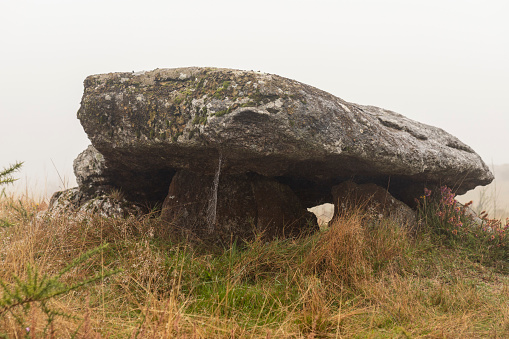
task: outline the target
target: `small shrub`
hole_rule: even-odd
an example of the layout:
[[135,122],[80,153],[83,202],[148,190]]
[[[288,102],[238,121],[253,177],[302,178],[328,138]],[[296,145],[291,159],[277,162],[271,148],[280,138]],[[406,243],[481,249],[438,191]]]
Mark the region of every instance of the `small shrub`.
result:
[[21,162],[16,162],[15,164],[3,169],[0,173],[0,185],[12,183],[17,180],[12,177],[12,174],[20,169],[23,163]]
[[429,189],[425,189],[423,194],[418,201],[418,212],[421,222],[425,226],[425,230],[437,236],[442,240],[444,244],[461,247],[468,249],[472,255],[481,257],[485,261],[496,261],[509,259],[509,218],[505,223],[500,220],[493,219],[489,219],[486,213],[482,212],[478,219],[472,213],[467,211],[471,202],[464,205],[459,204],[455,199],[455,195],[450,188],[443,186],[437,192],[433,192]]
[[106,248],[109,244],[105,244],[89,251],[85,252],[52,277],[45,274],[42,275],[37,268],[27,263],[27,274],[25,280],[15,275],[13,276],[14,284],[9,284],[0,280],[1,293],[0,300],[0,318],[9,313],[15,319],[20,328],[30,330],[30,326],[26,321],[32,306],[35,303],[46,316],[46,325],[43,331],[45,336],[57,316],[68,317],[71,316],[57,309],[52,308],[49,302],[56,297],[62,295],[66,294],[81,287],[103,279],[119,272],[119,270],[104,272],[93,277],[70,285],[68,285],[60,281],[63,275],[76,268],[93,256]]
[[426,229],[449,240],[453,240],[461,237],[469,231],[468,227],[474,223],[472,217],[464,212],[469,204],[462,207],[455,199],[455,196],[451,189],[443,185],[438,192],[433,192],[425,187],[424,193],[418,201],[418,212],[421,222],[425,225]]
[[[18,179],[12,178],[12,174],[20,169],[23,163],[21,162],[16,162],[15,164],[3,169],[0,173],[0,186],[7,184],[11,184]],[[4,219],[0,219],[0,228],[3,228],[12,226],[12,223]],[[4,188],[1,192],[0,196],[6,196]]]

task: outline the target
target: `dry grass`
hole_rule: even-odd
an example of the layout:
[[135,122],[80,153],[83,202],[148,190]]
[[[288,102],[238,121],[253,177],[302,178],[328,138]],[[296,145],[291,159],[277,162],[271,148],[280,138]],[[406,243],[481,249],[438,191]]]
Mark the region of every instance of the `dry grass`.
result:
[[352,211],[337,219],[328,229],[314,235],[296,239],[278,240],[267,243],[259,239],[227,249],[209,248],[183,241],[157,218],[104,219],[95,217],[80,221],[74,221],[71,215],[49,218],[37,217],[37,212],[45,207],[30,200],[5,197],[0,201],[0,217],[11,225],[0,229],[0,279],[8,286],[16,286],[13,275],[26,280],[28,265],[36,266],[41,274],[54,275],[79,255],[104,243],[110,243],[108,248],[63,275],[62,283],[72,284],[114,269],[123,269],[120,273],[51,299],[49,305],[67,315],[55,317],[47,329],[47,315],[36,301],[26,311],[20,308],[0,314],[0,333],[9,338],[33,337],[78,338],[405,338],[503,338],[509,336],[509,278],[498,269],[469,260],[465,249],[445,246],[426,233],[414,238],[402,227],[389,220],[372,220],[359,211]]

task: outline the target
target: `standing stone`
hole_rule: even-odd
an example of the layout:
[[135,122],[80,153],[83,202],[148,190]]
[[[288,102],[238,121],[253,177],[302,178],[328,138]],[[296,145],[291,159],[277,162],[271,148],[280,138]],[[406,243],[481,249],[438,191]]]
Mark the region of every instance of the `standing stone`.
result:
[[317,225],[312,216],[302,205],[294,193],[286,186],[274,180],[253,173],[236,175],[227,175],[220,177],[217,193],[217,202],[213,201],[214,176],[207,176],[185,170],[181,170],[174,176],[169,189],[168,195],[163,205],[162,217],[176,226],[183,228],[202,239],[208,238],[219,239],[226,242],[236,239],[252,239],[256,234],[261,234],[267,239],[286,236],[295,236],[303,232],[317,229]]
[[333,220],[342,214],[356,209],[360,209],[361,213],[367,213],[372,217],[379,218],[386,217],[391,218],[402,225],[410,228],[414,228],[416,224],[416,213],[409,206],[393,197],[386,189],[372,183],[359,185],[351,181],[347,181],[332,187],[332,192],[334,204],[334,213]]

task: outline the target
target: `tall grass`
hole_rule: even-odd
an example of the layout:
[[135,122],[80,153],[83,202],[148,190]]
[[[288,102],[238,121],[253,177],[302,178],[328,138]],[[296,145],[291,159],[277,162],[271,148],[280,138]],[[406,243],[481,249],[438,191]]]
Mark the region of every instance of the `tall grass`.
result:
[[405,227],[389,219],[372,219],[360,209],[346,212],[325,229],[316,234],[267,242],[260,237],[246,243],[235,243],[225,248],[207,246],[181,237],[176,225],[164,224],[156,215],[121,219],[106,219],[92,216],[78,221],[71,215],[47,218],[37,214],[45,207],[27,198],[3,197],[0,203],[0,218],[6,222],[0,230],[0,279],[9,288],[15,288],[19,281],[29,281],[29,267],[37,267],[39,274],[54,277],[82,254],[106,244],[106,248],[62,274],[59,281],[67,287],[110,272],[116,273],[48,299],[46,306],[61,313],[51,321],[51,328],[47,328],[47,313],[37,303],[15,316],[7,312],[0,314],[0,336],[11,338],[33,337],[118,338],[279,338],[464,337],[507,337],[509,333],[509,280],[506,272],[509,264],[500,252],[483,249],[469,237],[458,237],[438,226],[433,218],[441,210],[430,202],[421,213],[421,230],[417,235],[409,233]]

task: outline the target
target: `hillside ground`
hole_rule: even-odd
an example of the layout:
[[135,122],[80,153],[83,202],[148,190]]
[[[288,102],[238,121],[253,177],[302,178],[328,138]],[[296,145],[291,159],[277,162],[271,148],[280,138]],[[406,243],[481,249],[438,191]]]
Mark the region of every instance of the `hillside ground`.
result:
[[412,230],[389,219],[378,219],[358,210],[349,211],[316,234],[267,242],[260,235],[245,243],[234,243],[227,246],[212,246],[177,236],[178,225],[163,224],[156,215],[121,219],[107,219],[91,216],[79,218],[71,214],[60,216],[43,216],[44,204],[25,197],[1,196],[0,201],[0,281],[0,337],[13,338],[383,338],[509,338],[509,267],[507,223],[487,220],[480,226],[470,225],[460,212],[449,208],[447,192],[434,198],[425,194],[420,206],[418,229]]

